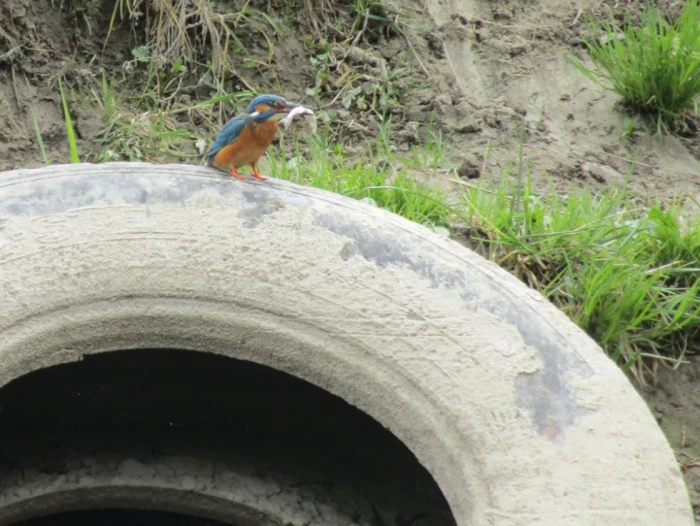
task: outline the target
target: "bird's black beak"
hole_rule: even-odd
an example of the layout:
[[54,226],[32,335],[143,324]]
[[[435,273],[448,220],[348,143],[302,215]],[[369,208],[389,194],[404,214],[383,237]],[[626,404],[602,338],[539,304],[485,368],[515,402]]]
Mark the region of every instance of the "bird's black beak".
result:
[[283,106],[277,111],[280,113],[287,113],[291,112],[294,108],[298,106],[296,103],[289,102],[285,102]]

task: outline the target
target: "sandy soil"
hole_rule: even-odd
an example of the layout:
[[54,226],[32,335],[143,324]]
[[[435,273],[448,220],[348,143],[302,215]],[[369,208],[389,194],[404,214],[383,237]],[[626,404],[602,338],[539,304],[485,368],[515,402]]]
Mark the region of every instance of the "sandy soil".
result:
[[[585,51],[580,42],[582,27],[580,11],[606,11],[603,3],[589,0],[572,4],[555,0],[490,2],[449,0],[442,2],[423,2],[441,40],[440,55],[429,61],[442,93],[448,94],[452,104],[443,104],[441,110],[461,141],[466,154],[482,165],[485,173],[497,174],[516,160],[521,126],[525,127],[525,163],[542,185],[551,180],[557,190],[564,192],[572,187],[584,185],[594,188],[611,185],[627,188],[640,195],[672,197],[682,195],[700,197],[700,165],[697,158],[698,139],[669,138],[664,140],[642,138],[633,143],[623,137],[625,115],[618,107],[618,98],[584,78],[569,62],[568,55],[585,58]],[[637,9],[635,2],[618,2],[629,10]]]
[[[697,136],[629,139],[623,136],[625,115],[615,97],[584,78],[569,62],[569,55],[586,58],[581,39],[586,12],[611,13],[618,17],[638,13],[644,0],[581,0],[573,4],[559,0],[504,0],[497,2],[470,0],[393,0],[392,4],[399,8],[413,51],[401,35],[377,32],[358,44],[390,69],[410,63],[413,82],[396,81],[399,106],[393,109],[396,147],[424,138],[430,122],[439,127],[456,155],[459,176],[495,182],[517,163],[519,144],[524,135],[524,161],[539,188],[551,187],[562,194],[583,185],[594,189],[612,185],[632,191],[642,199],[688,197],[687,206],[692,210],[700,200],[700,140]],[[103,54],[102,46],[113,4],[107,0],[90,28],[68,19],[51,0],[0,0],[0,170],[41,165],[33,118],[40,130],[50,160],[64,161],[67,151],[62,111],[56,83],[57,75],[64,72],[73,89],[91,86],[89,80],[103,67],[117,71],[128,58],[128,48],[113,45]],[[700,468],[692,464],[700,455],[700,362],[695,361],[677,372],[659,371],[658,384],[640,389],[687,469],[686,479],[698,518],[700,514]],[[289,98],[302,99],[316,77],[302,40],[311,33],[303,21],[278,39],[275,47],[276,79]],[[85,102],[72,109],[82,152],[91,150],[104,119],[94,103]],[[378,127],[375,116],[349,108],[343,113],[359,126],[358,145]],[[252,5],[267,10],[284,2],[260,0]],[[275,79],[251,76],[246,82],[262,86]],[[677,10],[679,2],[661,1],[663,10]],[[223,0],[219,3],[240,7],[241,2]]]

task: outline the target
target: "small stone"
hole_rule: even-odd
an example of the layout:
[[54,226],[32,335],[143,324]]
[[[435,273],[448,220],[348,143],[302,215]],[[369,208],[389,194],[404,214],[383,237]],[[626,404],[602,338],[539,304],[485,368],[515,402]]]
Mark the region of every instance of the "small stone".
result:
[[418,123],[414,121],[406,123],[404,129],[400,130],[397,135],[398,140],[403,143],[416,144],[419,142],[418,129]]
[[419,106],[415,107],[409,107],[406,112],[406,118],[412,121],[422,122],[426,122],[430,120],[431,115],[429,111],[432,108],[428,106]]
[[624,180],[623,176],[613,168],[599,164],[590,162],[583,162],[580,167],[582,174],[602,184],[608,184],[613,183],[619,186],[623,184]]
[[130,477],[135,478],[140,478],[147,477],[152,474],[152,470],[143,464],[134,459],[127,459],[122,462],[119,466],[117,470],[120,474]]
[[515,104],[513,107],[514,112],[518,115],[522,116],[526,116],[528,112],[526,107],[520,104]]
[[389,60],[393,58],[397,55],[403,50],[402,41],[399,39],[394,39],[389,41],[378,49],[379,52],[384,59]]
[[445,58],[444,46],[440,38],[435,34],[431,32],[427,32],[425,35],[425,38],[428,44],[428,47],[433,53],[437,58]]
[[188,475],[182,475],[179,479],[181,488],[187,491],[191,491],[195,489],[196,485],[196,481],[192,476]]
[[446,93],[439,93],[441,94],[437,94],[434,98],[435,103],[439,104],[440,105],[452,105],[452,98]]
[[479,178],[481,174],[481,170],[479,164],[473,159],[469,158],[465,158],[462,163],[457,170],[458,176],[463,179],[474,179]]
[[492,10],[493,21],[500,21],[498,20],[504,21],[511,20],[513,16],[512,12],[510,12],[504,8],[494,7]]
[[481,127],[476,120],[468,120],[459,123],[455,126],[455,130],[459,133],[476,133],[481,131]]
[[379,124],[374,120],[370,120],[367,124],[367,129],[369,129],[372,134],[377,135],[381,130],[381,128]]
[[450,230],[443,226],[434,226],[433,228],[434,232],[443,237],[448,238],[450,237]]
[[519,42],[513,44],[508,47],[508,52],[511,57],[519,56],[526,53],[529,49],[529,45],[525,42]]

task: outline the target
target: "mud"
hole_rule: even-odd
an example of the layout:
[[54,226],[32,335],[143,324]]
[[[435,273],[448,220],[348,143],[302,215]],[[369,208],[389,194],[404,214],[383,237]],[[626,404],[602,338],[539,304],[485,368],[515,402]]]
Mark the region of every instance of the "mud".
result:
[[[638,17],[643,1],[583,0],[574,4],[558,0],[479,2],[475,0],[395,0],[389,3],[397,7],[413,49],[409,48],[403,36],[380,27],[368,32],[356,46],[363,51],[347,59],[377,74],[410,65],[410,74],[392,81],[393,98],[386,108],[394,124],[393,144],[398,151],[426,138],[430,125],[439,129],[454,153],[453,165],[459,177],[495,183],[515,169],[520,142],[524,141],[524,168],[531,172],[536,185],[565,193],[579,187],[602,188],[612,185],[632,192],[642,199],[687,197],[690,210],[700,201],[700,138],[691,130],[682,136],[660,139],[648,136],[631,140],[623,136],[625,113],[616,97],[582,77],[569,62],[569,54],[584,59],[585,14],[612,14],[618,19]],[[99,7],[88,9],[82,1],[67,2],[63,10],[51,0],[0,0],[0,170],[43,165],[36,134],[39,130],[50,162],[64,162],[68,154],[57,77],[63,74],[69,89],[88,92],[101,67],[108,71],[121,71],[135,43],[134,36],[120,26],[103,51],[114,1],[103,1]],[[700,518],[700,468],[693,464],[700,455],[700,390],[696,379],[700,374],[700,363],[695,361],[675,372],[659,371],[656,384],[640,389],[686,469],[685,476],[697,514]],[[274,72],[245,74],[236,86],[278,86],[290,98],[304,100],[317,75],[304,40],[317,38],[307,20],[290,21],[290,2],[260,0],[250,5],[268,12],[285,29],[274,43]],[[325,102],[336,111],[345,138],[361,148],[367,136],[377,134],[378,116],[351,103],[347,108],[328,91]],[[105,113],[88,97],[71,107],[81,153],[95,150]],[[677,11],[679,2],[663,1],[659,4],[669,15]],[[221,9],[241,8],[244,2],[220,1]],[[264,45],[253,51],[265,55]]]
[[675,451],[683,472],[695,514],[696,524],[700,524],[700,358],[692,357],[686,365],[677,370],[660,368],[655,382],[648,386],[639,389]]

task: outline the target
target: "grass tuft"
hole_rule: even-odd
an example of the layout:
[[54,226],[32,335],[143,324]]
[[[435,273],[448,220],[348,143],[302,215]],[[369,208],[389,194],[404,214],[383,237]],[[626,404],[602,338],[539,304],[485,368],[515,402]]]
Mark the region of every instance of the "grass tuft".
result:
[[620,95],[628,106],[655,119],[658,133],[689,110],[694,110],[700,89],[700,25],[698,21],[698,0],[688,0],[677,21],[671,23],[665,19],[656,5],[650,4],[643,10],[641,25],[634,28],[628,21],[620,31],[612,22],[589,20],[589,28],[594,35],[602,34],[601,38],[585,40],[594,68],[587,67],[575,57],[570,57],[576,68],[601,86]]
[[[279,34],[280,29],[273,19],[265,12],[247,7],[239,11],[220,13],[215,10],[215,4],[209,0],[115,0],[104,48],[109,44],[118,21],[128,20],[133,32],[145,31],[146,45],[141,45],[133,49],[134,59],[129,67],[133,69],[139,63],[146,63],[148,67],[148,86],[153,85],[158,94],[172,96],[178,93],[187,79],[192,80],[192,75],[197,74],[200,83],[209,86],[218,94],[225,93],[227,80],[232,76],[251,90],[237,69],[243,61],[243,67],[271,66],[274,49],[273,42],[269,35]],[[245,42],[239,35],[255,35],[251,38],[265,43],[268,51],[267,65],[254,60]]]
[[358,156],[351,156],[344,153],[342,146],[330,146],[324,137],[312,141],[309,154],[304,156],[299,155],[288,162],[272,151],[271,175],[297,183],[323,189],[375,204],[416,222],[430,226],[446,226],[452,216],[451,209],[444,192],[432,186],[418,181],[404,169],[395,172],[394,166],[396,159],[378,159],[377,150],[368,150],[373,153]]
[[[219,95],[184,106],[169,107],[168,103],[154,96],[140,98],[138,109],[118,95],[117,83],[114,78],[108,80],[103,70],[101,80],[92,91],[92,97],[103,112],[105,124],[95,140],[101,147],[94,157],[98,162],[122,160],[158,162],[174,162],[192,159],[199,159],[220,126],[219,121],[229,118],[223,114],[230,113],[230,104],[251,98],[250,92],[242,92]],[[204,135],[196,129],[192,122],[194,119],[204,125],[205,130]]]
[[61,79],[59,76],[58,82],[64,114],[65,123],[70,155],[70,161],[73,163],[79,163],[80,161],[75,131],[69,109],[65,93]]
[[674,365],[680,363],[688,352],[700,351],[700,243],[700,219],[687,229],[682,229],[677,219],[680,210],[665,212],[657,205],[645,210],[636,208],[629,197],[612,189],[594,195],[587,189],[563,198],[554,194],[538,195],[527,180],[520,189],[503,185],[494,193],[473,187],[466,194],[461,214],[481,252],[545,295],[601,345],[611,357],[642,380],[644,360],[652,358]]
[[40,128],[36,117],[36,113],[35,109],[32,105],[29,110],[37,142],[38,147],[43,161],[46,166],[50,166],[51,162],[46,152]]

